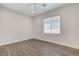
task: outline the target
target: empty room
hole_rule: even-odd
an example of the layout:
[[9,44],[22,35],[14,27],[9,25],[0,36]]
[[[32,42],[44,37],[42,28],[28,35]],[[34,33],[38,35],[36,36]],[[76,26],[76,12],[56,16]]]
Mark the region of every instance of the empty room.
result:
[[79,23],[79,3],[0,3],[0,56],[79,56],[79,26],[77,25],[79,25],[78,21]]

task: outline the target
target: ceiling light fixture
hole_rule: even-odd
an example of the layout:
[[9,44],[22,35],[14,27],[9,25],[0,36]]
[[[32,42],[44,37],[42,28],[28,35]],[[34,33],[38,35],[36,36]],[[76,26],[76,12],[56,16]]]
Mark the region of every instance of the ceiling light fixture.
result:
[[43,7],[46,7],[48,5],[46,4],[42,4]]
[[[48,5],[43,3],[39,4],[35,3],[31,3],[31,10],[33,15],[35,12],[35,7],[38,6],[39,8],[42,7],[46,7]],[[39,5],[40,5],[40,6],[39,7]]]

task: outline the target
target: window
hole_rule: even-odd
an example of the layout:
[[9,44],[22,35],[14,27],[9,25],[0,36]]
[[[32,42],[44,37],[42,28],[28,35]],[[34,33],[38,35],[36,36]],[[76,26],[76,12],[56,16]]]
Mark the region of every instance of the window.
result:
[[44,24],[44,30],[43,28],[44,33],[54,33],[59,34],[60,32],[60,16],[56,16],[52,17],[46,18],[44,20],[43,26]]

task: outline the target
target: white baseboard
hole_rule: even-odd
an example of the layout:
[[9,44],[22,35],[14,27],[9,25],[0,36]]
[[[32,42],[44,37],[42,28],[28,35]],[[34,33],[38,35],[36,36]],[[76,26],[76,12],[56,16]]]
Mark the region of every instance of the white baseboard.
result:
[[68,45],[56,42],[53,42],[48,40],[44,40],[37,38],[35,38],[35,39],[48,42],[56,44],[67,47],[75,49],[78,49],[79,51],[79,48],[70,46]]
[[26,39],[27,38],[24,39],[15,41],[4,43],[0,44],[0,46],[3,46],[15,43],[23,41],[32,39],[33,38],[28,38]]
[[1,44],[0,45],[1,46],[7,45],[19,42],[27,40],[34,39],[40,40],[48,42],[53,43],[64,46],[71,48],[78,49],[79,51],[79,48],[70,46],[60,43],[56,42],[52,42],[48,40],[44,40],[37,38],[28,38],[26,39],[27,38],[24,39],[11,42],[9,42]]

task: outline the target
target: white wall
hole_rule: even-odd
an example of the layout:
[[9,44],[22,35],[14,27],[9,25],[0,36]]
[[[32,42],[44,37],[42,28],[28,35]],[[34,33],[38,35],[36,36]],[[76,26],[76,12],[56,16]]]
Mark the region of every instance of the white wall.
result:
[[[34,27],[33,30],[34,38],[36,38],[42,40],[51,42],[63,45],[75,48],[78,48],[79,50],[79,4],[70,4],[63,6],[54,10],[48,12],[38,16],[34,18],[32,19],[34,19],[33,24],[34,24],[33,27]],[[53,16],[57,16],[57,15],[61,17],[61,34],[51,34],[47,35],[49,34],[44,34],[43,31],[43,18],[46,17]]]
[[24,40],[30,39],[32,34],[32,21],[31,17],[25,16],[15,12],[7,9],[3,7],[0,7],[0,45],[3,45],[16,42]]

